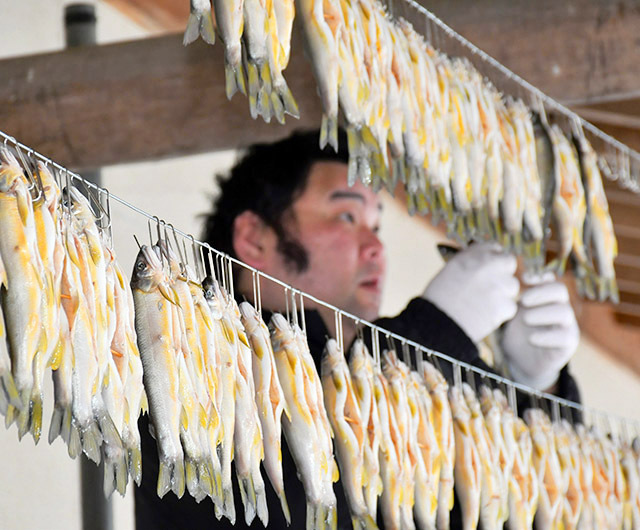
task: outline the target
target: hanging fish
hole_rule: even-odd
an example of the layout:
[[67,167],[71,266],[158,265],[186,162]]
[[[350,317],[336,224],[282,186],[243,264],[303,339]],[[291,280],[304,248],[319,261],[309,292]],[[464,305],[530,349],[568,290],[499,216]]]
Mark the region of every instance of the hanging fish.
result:
[[322,383],[325,405],[330,423],[335,434],[336,452],[343,486],[348,502],[354,528],[378,528],[368,511],[363,494],[363,487],[365,482],[364,453],[365,433],[346,360],[335,339],[328,339],[324,350],[321,367]]
[[462,514],[463,529],[468,530],[477,528],[480,512],[480,504],[482,475],[480,457],[473,436],[471,428],[471,415],[460,387],[454,386],[449,388],[449,400],[451,407],[455,439],[455,486]]
[[242,322],[246,330],[252,349],[252,367],[255,386],[255,399],[258,406],[264,441],[264,466],[271,483],[279,498],[285,519],[290,523],[290,513],[284,489],[284,483],[282,467],[281,432],[281,420],[283,412],[290,420],[291,417],[279,379],[275,364],[274,355],[270,340],[268,328],[254,307],[247,302],[243,302],[239,307],[242,317]]
[[225,87],[227,98],[231,99],[238,90],[246,96],[246,87],[242,65],[242,44],[241,40],[244,26],[243,10],[244,0],[213,0],[213,7],[215,15],[215,26],[225,47]]
[[311,408],[309,401],[315,399],[311,394],[315,394],[304,371],[299,345],[293,329],[282,315],[275,313],[269,324],[277,371],[291,416],[283,418],[283,427],[288,446],[294,459],[300,480],[303,484],[307,503],[306,528],[330,528],[336,525],[335,505],[326,506],[322,468],[330,468],[331,462],[327,461],[313,415],[318,413]]
[[618,252],[617,241],[615,236],[600,172],[597,161],[597,155],[584,135],[578,138],[577,143],[580,156],[580,163],[583,186],[585,190],[587,211],[584,230],[585,246],[588,252],[592,252],[594,260],[597,266],[598,275],[596,279],[598,300],[605,301],[608,297],[616,304],[619,300],[615,276],[614,261]]
[[180,438],[180,424],[188,423],[188,417],[180,402],[179,391],[178,368],[176,363],[177,353],[171,340],[173,325],[171,307],[177,303],[176,296],[167,284],[160,260],[153,249],[143,245],[137,257],[132,276],[131,284],[135,308],[135,324],[144,372],[144,383],[149,403],[150,420],[153,428],[152,433],[157,441],[160,464],[157,491],[161,498],[171,489],[179,498],[183,495],[185,488],[184,454]]
[[203,40],[209,44],[215,44],[215,32],[213,23],[211,3],[210,0],[190,0],[190,13],[183,39],[183,45],[187,45],[191,43],[201,36]]
[[374,362],[361,339],[357,339],[352,346],[349,361],[349,368],[353,384],[353,388],[364,431],[363,466],[364,464],[363,492],[369,515],[375,520],[377,511],[377,501],[382,491],[382,480],[380,474],[380,465],[378,457],[382,434],[381,430],[380,419],[375,396],[374,377]]
[[438,441],[441,457],[441,466],[438,495],[437,528],[448,529],[451,510],[454,502],[454,466],[456,455],[452,410],[449,405],[448,392],[449,387],[444,377],[431,363],[423,361],[419,367],[426,383],[434,405],[434,427]]

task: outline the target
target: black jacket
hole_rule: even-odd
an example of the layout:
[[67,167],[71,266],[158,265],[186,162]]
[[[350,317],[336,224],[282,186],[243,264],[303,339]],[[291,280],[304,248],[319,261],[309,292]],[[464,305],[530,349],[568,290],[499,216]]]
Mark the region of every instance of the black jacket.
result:
[[[142,438],[143,472],[142,485],[135,488],[135,517],[137,530],[216,528],[235,529],[246,528],[243,509],[237,484],[234,478],[234,496],[236,503],[236,522],[233,526],[227,519],[216,520],[212,501],[208,497],[199,504],[186,492],[180,500],[171,491],[161,500],[156,493],[156,485],[158,474],[158,454],[155,440],[150,435],[148,429],[148,416],[143,416],[140,421],[140,430]],[[473,365],[489,370],[491,369],[479,358],[476,346],[450,318],[429,302],[422,299],[413,299],[401,314],[393,318],[383,318],[376,322],[379,326],[434,350],[446,353],[450,356]],[[296,475],[296,469],[283,437],[283,470],[286,494],[292,518],[291,528],[295,530],[305,528],[306,502],[303,487]],[[327,328],[317,312],[307,311],[306,316],[307,336],[310,348],[319,370],[321,356],[328,334]],[[269,528],[284,529],[286,525],[278,500],[264,472],[269,512]],[[573,401],[579,401],[579,394],[575,382],[565,369],[561,374],[559,385],[559,395]],[[339,528],[350,529],[352,525],[343,491],[339,482],[334,485],[339,507]],[[455,506],[451,516],[451,529],[461,528],[459,511]],[[452,371],[445,361],[438,366],[451,382]],[[256,518],[250,528],[262,528],[262,523]],[[523,401],[519,404],[519,410],[523,410],[528,404]],[[380,344],[386,347],[386,338]],[[369,338],[365,332],[365,342]]]

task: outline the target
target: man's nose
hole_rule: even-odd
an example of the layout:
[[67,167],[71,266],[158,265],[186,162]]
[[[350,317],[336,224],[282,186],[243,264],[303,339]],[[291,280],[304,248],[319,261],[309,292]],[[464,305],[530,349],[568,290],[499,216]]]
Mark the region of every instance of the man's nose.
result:
[[371,260],[382,259],[384,256],[384,247],[377,234],[377,233],[370,229],[365,229],[364,232],[363,241],[361,249],[363,256],[366,260]]

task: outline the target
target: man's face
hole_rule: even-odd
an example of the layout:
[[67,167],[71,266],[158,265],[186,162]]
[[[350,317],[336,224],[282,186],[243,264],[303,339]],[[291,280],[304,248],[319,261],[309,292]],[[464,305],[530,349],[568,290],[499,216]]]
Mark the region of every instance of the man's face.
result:
[[297,272],[274,247],[269,259],[266,272],[318,298],[367,320],[373,320],[378,316],[386,264],[383,247],[377,235],[380,220],[381,206],[376,194],[359,182],[350,188],[347,183],[347,165],[339,162],[317,162],[311,167],[307,184],[303,192],[293,204],[290,215],[285,215],[283,225],[286,232],[301,244],[308,254],[308,266],[303,272]]

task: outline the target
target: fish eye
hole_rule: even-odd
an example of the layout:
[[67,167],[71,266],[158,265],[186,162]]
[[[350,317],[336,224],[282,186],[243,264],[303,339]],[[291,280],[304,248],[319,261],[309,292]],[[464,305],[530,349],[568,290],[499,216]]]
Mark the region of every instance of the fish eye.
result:
[[142,272],[142,271],[146,270],[147,266],[145,262],[141,260],[137,262],[135,267],[138,272]]

